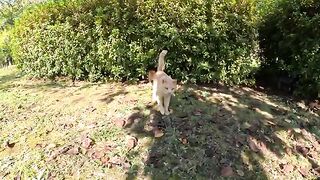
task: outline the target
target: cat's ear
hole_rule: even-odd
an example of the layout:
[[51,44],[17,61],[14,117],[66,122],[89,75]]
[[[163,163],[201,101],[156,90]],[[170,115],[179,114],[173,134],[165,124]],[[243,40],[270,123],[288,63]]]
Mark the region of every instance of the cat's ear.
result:
[[173,79],[172,82],[175,87],[177,84],[177,79]]

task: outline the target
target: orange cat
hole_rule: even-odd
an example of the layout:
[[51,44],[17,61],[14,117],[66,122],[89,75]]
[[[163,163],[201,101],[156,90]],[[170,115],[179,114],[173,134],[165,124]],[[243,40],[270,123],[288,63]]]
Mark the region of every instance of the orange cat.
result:
[[160,111],[162,115],[168,115],[170,114],[169,107],[171,97],[176,89],[177,85],[177,80],[173,79],[164,72],[165,66],[164,58],[166,55],[168,51],[164,50],[160,53],[158,63],[157,72],[153,71],[149,71],[149,81],[153,81],[152,100],[154,102],[156,101],[158,105]]

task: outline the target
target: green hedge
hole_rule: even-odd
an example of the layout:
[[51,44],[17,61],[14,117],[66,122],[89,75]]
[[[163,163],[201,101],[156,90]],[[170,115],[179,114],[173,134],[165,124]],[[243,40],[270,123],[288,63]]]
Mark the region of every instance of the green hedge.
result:
[[10,55],[10,47],[8,41],[9,43],[9,31],[7,30],[4,30],[0,31],[0,67],[6,66],[7,64],[7,59]]
[[231,84],[247,83],[252,82],[252,74],[259,68],[257,32],[256,28],[255,7],[250,0],[239,2],[231,1],[173,0],[86,0],[71,0],[45,3],[25,11],[15,25],[12,48],[14,57],[22,70],[34,76],[52,78],[59,76],[69,76],[75,79],[88,79],[94,82],[105,77],[117,80],[136,80],[144,77],[147,73],[148,68],[155,67],[158,53],[163,49],[168,49],[167,62],[167,72],[182,81],[199,82],[205,82],[220,81]]
[[316,0],[308,0],[304,1],[296,0],[278,0],[273,10],[268,12],[263,19],[260,29],[260,43],[265,59],[262,64],[262,72],[264,76],[268,71],[277,76],[280,72],[285,72],[292,77],[297,77],[299,79],[295,93],[300,96],[311,97],[319,97],[320,93],[320,13],[320,1]]

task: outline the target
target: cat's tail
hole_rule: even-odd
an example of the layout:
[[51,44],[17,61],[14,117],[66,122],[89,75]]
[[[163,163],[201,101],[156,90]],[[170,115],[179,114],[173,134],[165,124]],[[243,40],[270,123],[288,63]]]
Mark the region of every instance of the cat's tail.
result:
[[162,51],[159,56],[158,63],[157,71],[164,71],[165,67],[165,63],[164,58],[166,55],[168,51],[166,50],[162,50]]

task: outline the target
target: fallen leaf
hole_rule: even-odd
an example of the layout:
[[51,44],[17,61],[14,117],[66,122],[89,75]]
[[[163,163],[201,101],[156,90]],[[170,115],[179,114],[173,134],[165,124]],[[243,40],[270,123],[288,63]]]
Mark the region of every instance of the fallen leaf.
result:
[[163,136],[164,134],[160,129],[156,128],[155,130],[154,128],[154,137],[159,138]]
[[271,125],[275,126],[276,124],[270,120],[265,120],[266,123]]
[[53,127],[46,129],[46,134],[48,134],[53,131]]
[[241,170],[236,170],[237,174],[242,177],[243,175],[244,177],[244,172]]
[[248,136],[247,141],[251,150],[255,152],[258,152],[259,150],[259,148],[258,148],[256,140],[252,137],[250,136]]
[[15,178],[14,176],[14,180],[21,180],[21,175],[19,173]]
[[281,164],[280,166],[282,171],[286,174],[292,172],[294,168],[294,166],[290,164]]
[[120,157],[116,156],[112,157],[111,157],[109,161],[110,161],[110,163],[117,165],[121,165],[122,161],[122,159]]
[[299,172],[303,177],[307,177],[308,174],[308,170],[304,169],[306,168],[301,167],[298,169]]
[[258,149],[262,152],[266,152],[267,151],[267,147],[265,143],[263,142],[258,142],[257,146],[258,144]]
[[136,137],[130,137],[127,141],[127,148],[130,150],[134,148],[137,144],[138,140]]
[[202,112],[202,110],[198,109],[196,110],[192,113],[196,116],[201,116]]
[[82,147],[86,148],[87,150],[93,143],[93,141],[89,138],[87,137],[83,139],[82,142]]
[[46,149],[48,149],[48,150],[56,147],[57,145],[53,143],[52,143],[48,145],[47,145]]
[[94,150],[94,151],[91,157],[94,159],[99,159],[103,157],[104,156],[104,152],[98,150]]
[[47,178],[47,180],[51,180],[55,179],[56,175],[54,173],[50,172],[49,171]]
[[11,142],[7,141],[6,144],[7,147],[12,148],[16,145],[15,144],[14,142],[10,143]]
[[75,155],[79,154],[79,147],[74,147],[70,149],[65,153],[71,155]]
[[105,145],[103,148],[105,152],[108,152],[113,150],[115,148],[110,145]]
[[221,172],[221,176],[228,177],[235,175],[234,174],[232,167],[228,166],[226,166],[222,168],[220,174]]
[[35,147],[37,148],[41,148],[45,145],[37,143]]
[[319,154],[320,152],[320,145],[317,141],[314,141],[313,140],[312,145]]
[[122,162],[122,167],[125,169],[129,169],[131,166],[131,164],[127,161],[123,163]]
[[310,151],[309,153],[308,151],[308,156],[314,159],[318,159],[318,153],[315,151]]
[[93,154],[96,152],[92,149],[88,149],[86,152],[86,155],[89,157],[93,157]]
[[97,122],[96,122],[89,124],[87,127],[87,129],[91,129],[96,127],[97,126]]
[[296,150],[304,156],[306,156],[308,154],[309,150],[308,148],[298,145],[297,147],[296,145]]
[[287,153],[290,157],[292,155],[292,151],[291,148],[287,147],[285,149],[286,155]]
[[110,158],[108,157],[102,157],[101,160],[101,162],[105,165],[109,164],[109,162]]
[[185,145],[185,144],[189,143],[188,142],[187,138],[180,138],[180,142]]
[[315,169],[314,167],[315,172],[317,172],[320,176],[320,167],[316,167]]
[[120,119],[116,119],[118,120],[114,120],[116,121],[114,122],[116,126],[121,128],[125,126],[125,121]]
[[58,155],[63,154],[67,152],[71,147],[69,146],[65,146],[56,151],[52,153],[49,159],[49,160],[53,160],[54,159],[58,157],[56,156],[60,156]]

